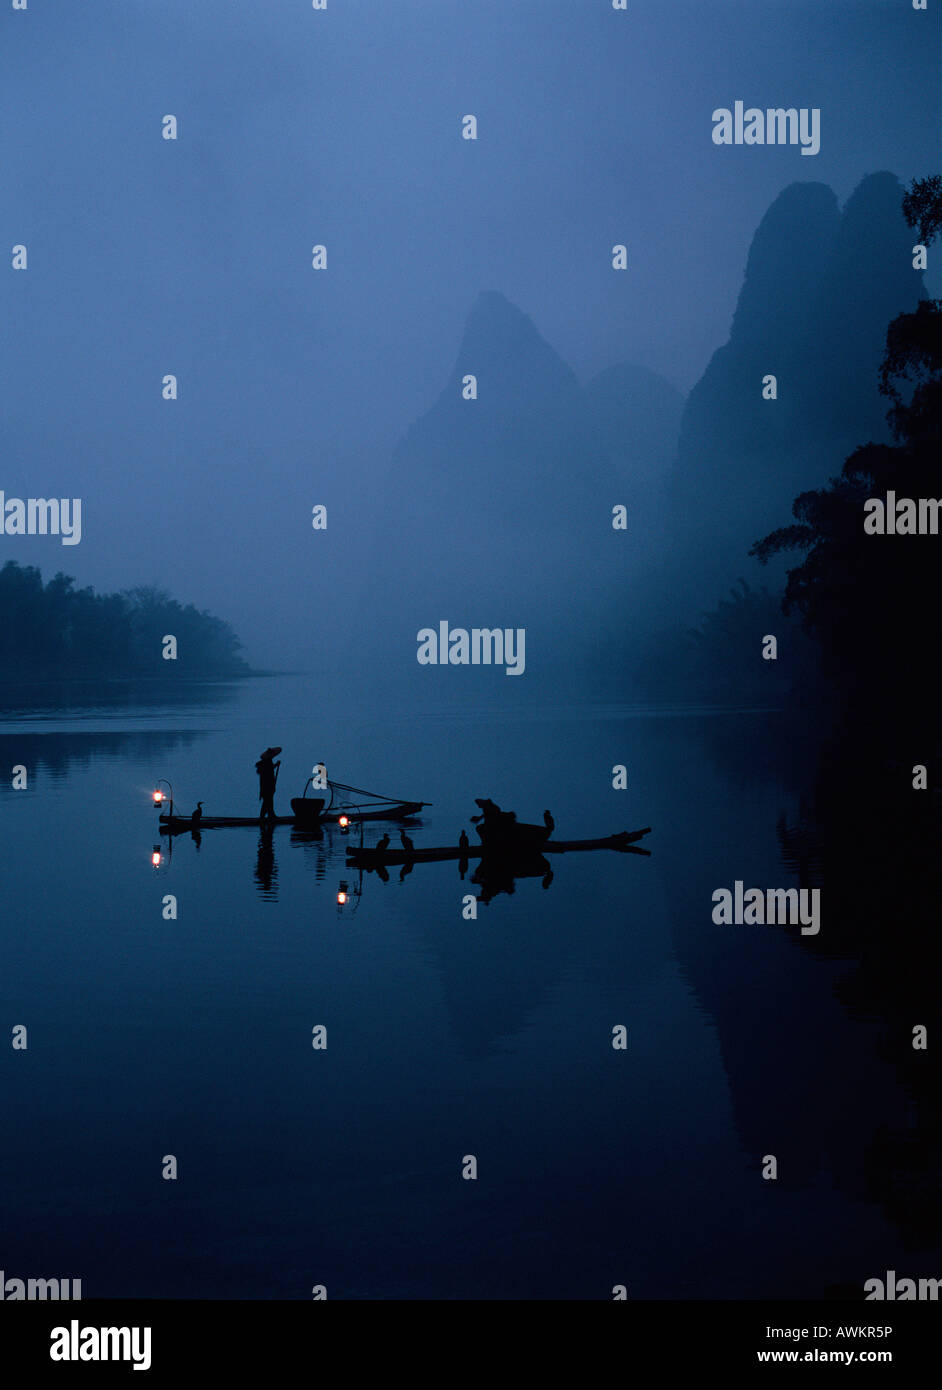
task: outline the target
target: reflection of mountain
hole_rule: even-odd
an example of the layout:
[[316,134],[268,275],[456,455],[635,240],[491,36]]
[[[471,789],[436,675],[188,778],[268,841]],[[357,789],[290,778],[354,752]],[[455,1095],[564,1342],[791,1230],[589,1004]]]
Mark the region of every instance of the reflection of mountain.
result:
[[[834,1187],[852,1200],[879,1204],[897,1228],[884,1249],[846,1244],[846,1285],[861,1291],[865,1277],[893,1265],[900,1248],[918,1242],[942,1256],[942,1118],[934,1051],[913,1051],[912,1028],[919,1023],[939,1032],[937,906],[941,885],[937,854],[939,810],[927,793],[913,793],[907,767],[883,772],[873,756],[862,761],[855,750],[867,741],[860,732],[825,757],[810,738],[803,748],[792,723],[778,755],[818,763],[817,790],[779,822],[781,859],[758,863],[737,858],[731,818],[743,816],[758,765],[753,744],[712,743],[719,785],[737,789],[723,818],[703,826],[701,844],[678,891],[673,912],[673,937],[681,968],[718,1030],[738,1134],[758,1173],[763,1154],[778,1157],[778,1191]],[[714,888],[731,885],[737,876],[748,886],[821,886],[821,928],[818,937],[802,937],[795,928],[711,925],[709,905]],[[828,1282],[809,1269],[807,1285],[793,1290],[797,1297],[817,1296]],[[678,776],[686,759],[682,746],[677,749]],[[765,757],[771,772],[778,760]],[[767,737],[775,730],[763,720]]]
[[[582,389],[571,370],[541,336],[530,319],[496,292],[481,294],[471,310],[452,371],[436,403],[408,432],[396,449],[375,557],[377,571],[395,576],[382,601],[403,643],[414,642],[417,630],[446,618],[454,626],[527,627],[527,672],[562,667],[597,644],[617,604],[626,565],[624,536],[612,531],[612,505],[647,508],[664,475],[671,452],[677,412],[676,393],[658,377],[639,368],[616,367]],[[475,376],[477,399],[464,399],[464,378]]]
[[[861,1185],[869,1199],[880,1201],[911,1242],[942,1249],[942,1093],[934,1043],[942,1023],[937,984],[942,957],[938,931],[942,870],[937,850],[942,823],[942,804],[937,792],[913,790],[912,764],[884,762],[877,753],[883,741],[874,729],[846,731],[827,748],[813,794],[797,822],[779,828],[784,857],[809,862],[817,852],[831,908],[827,941],[807,940],[806,947],[814,956],[826,951],[846,962],[834,991],[852,1020],[878,1020],[879,1056],[895,1075],[900,1097],[898,1114],[873,1116],[872,1131],[862,1149]],[[914,1029],[920,1025],[927,1030],[927,1047],[913,1048]],[[939,761],[928,761],[929,787],[938,787]],[[864,764],[857,751],[864,741],[871,752]],[[898,733],[888,739],[898,747]]]
[[[893,174],[880,173],[865,178],[840,212],[833,192],[821,183],[793,183],[771,205],[754,236],[728,343],[717,351],[686,402],[672,490],[674,539],[719,592],[752,567],[745,554],[753,541],[788,518],[794,496],[836,474],[848,453],[861,442],[887,439],[886,402],[877,391],[877,374],[889,322],[899,313],[912,309],[923,295],[921,274],[911,269],[913,236],[901,214],[902,189]],[[769,373],[777,377],[778,400],[762,399],[762,381]]]
[[126,708],[136,714],[149,707],[170,708],[185,706],[218,705],[230,700],[236,685],[232,679],[196,680],[167,676],[122,680],[49,678],[20,680],[0,680],[0,710],[6,720],[16,718],[18,713],[31,717],[43,712],[91,711],[101,708]]
[[[130,759],[152,758],[156,755],[188,748],[206,735],[199,731],[123,733],[86,733],[77,731],[66,733],[42,733],[0,734],[0,767],[8,768],[14,764],[25,765],[31,778],[35,773],[48,774],[53,781],[65,779],[73,770],[89,768],[97,758],[121,756]],[[0,781],[0,794],[15,797],[26,794],[12,791],[9,776],[4,776]]]
[[[444,881],[452,883],[458,902],[467,894],[478,900],[478,920],[461,922],[460,931],[443,931],[437,914],[417,913],[411,926],[421,935],[426,950],[434,960],[456,1045],[466,1059],[479,1060],[501,1052],[501,1039],[513,1039],[545,998],[548,990],[563,977],[574,946],[570,938],[547,930],[547,918],[540,910],[543,893],[538,880],[521,879],[512,883],[513,905],[502,896],[486,904],[483,899],[489,888],[473,878],[480,861],[472,861],[461,875],[459,860],[438,864],[418,864],[409,878],[408,892],[422,894],[422,875],[433,874],[436,888]],[[363,894],[372,896],[391,893],[393,881],[381,881],[374,871],[363,874]],[[510,875],[499,883],[489,882],[496,895],[511,891]],[[399,870],[391,870],[398,880]]]
[[[571,978],[575,961],[581,973],[603,989],[624,970],[624,921],[612,916],[606,895],[607,874],[601,874],[598,895],[577,888],[580,875],[563,855],[548,891],[541,886],[542,875],[532,863],[517,878],[497,872],[481,877],[473,862],[462,881],[457,863],[425,867],[425,872],[449,875],[458,903],[466,893],[478,899],[477,920],[461,922],[458,930],[443,931],[438,915],[423,913],[413,923],[434,963],[455,1041],[464,1059],[477,1061],[518,1046],[515,1042],[558,987]],[[600,852],[608,872],[616,861],[625,874],[626,893],[630,894],[642,861]],[[592,958],[586,961],[584,937],[572,925],[585,919],[591,921]],[[364,891],[391,890],[368,876]],[[420,864],[410,882],[410,891],[419,892]]]

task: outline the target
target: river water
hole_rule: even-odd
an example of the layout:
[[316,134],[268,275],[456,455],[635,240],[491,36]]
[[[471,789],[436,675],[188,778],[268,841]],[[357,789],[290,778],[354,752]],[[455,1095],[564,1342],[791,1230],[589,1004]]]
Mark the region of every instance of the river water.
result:
[[[791,927],[713,925],[714,888],[796,886],[776,829],[803,797],[802,758],[783,744],[777,713],[671,707],[431,708],[419,714],[324,705],[314,678],[283,676],[190,690],[171,704],[132,697],[8,709],[0,739],[2,922],[0,926],[0,1266],[8,1277],[81,1277],[83,1297],[306,1299],[322,1284],[329,1298],[609,1299],[618,1284],[633,1298],[814,1297],[914,1263],[883,1202],[861,1196],[859,1170],[876,1132],[907,1125],[907,1097],[878,1048],[880,1019],[846,1010],[834,990],[847,966],[827,955],[827,885],[816,951]],[[417,845],[453,844],[483,795],[533,821],[551,808],[558,838],[584,838],[650,825],[649,857],[601,852],[552,857],[552,882],[527,876],[463,916],[464,895],[482,893],[454,862],[423,864],[386,882],[345,868],[346,836],[331,826],[317,839],[283,827],[207,831],[160,845],[150,795],[158,776],[172,780],[178,809],[251,815],[257,806],[254,761],[268,743],[283,745],[279,812],[321,759],[335,779],[433,803],[409,831]],[[27,1025],[27,1050],[10,1047],[15,1026]],[[27,767],[27,789],[11,788],[13,766]],[[614,765],[627,767],[627,789],[612,789]],[[778,1178],[762,1178],[766,1155],[776,1156]],[[315,1026],[326,1027],[327,1049],[311,1047]],[[618,1025],[627,1028],[627,1048],[611,1046]],[[179,915],[167,921],[162,904],[173,894]]]

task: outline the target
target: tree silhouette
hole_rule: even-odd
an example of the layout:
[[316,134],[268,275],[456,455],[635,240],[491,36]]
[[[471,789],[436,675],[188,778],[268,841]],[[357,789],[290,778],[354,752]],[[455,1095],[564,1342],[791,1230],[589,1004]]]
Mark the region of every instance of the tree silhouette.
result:
[[911,188],[907,190],[902,201],[902,207],[904,218],[910,227],[916,229],[921,243],[928,246],[942,228],[942,175],[933,175],[921,180],[914,180]]
[[[245,673],[249,667],[239,654],[241,643],[228,623],[191,605],[182,605],[165,592],[152,587],[139,587],[120,594],[97,595],[92,588],[76,589],[72,578],[59,572],[44,586],[40,570],[8,561],[0,571],[0,609],[5,617],[0,629],[0,669],[5,677],[28,675],[127,677],[149,674],[216,675]],[[162,637],[170,632],[178,639],[179,660],[172,666],[162,660]]]
[[[934,600],[938,541],[934,536],[869,535],[864,532],[864,502],[892,490],[902,499],[938,496],[939,446],[942,436],[942,301],[922,300],[914,312],[898,316],[888,327],[885,356],[880,372],[880,389],[892,402],[888,417],[896,445],[867,444],[855,450],[825,488],[802,493],[793,504],[794,524],[772,532],[749,550],[763,563],[776,554],[797,549],[807,552],[803,562],[789,572],[782,609],[801,614],[806,630],[820,641],[826,670],[851,697],[927,713],[934,701],[933,654],[926,605]],[[917,223],[926,244],[942,227],[942,177],[915,181],[904,201],[904,212],[911,226]]]

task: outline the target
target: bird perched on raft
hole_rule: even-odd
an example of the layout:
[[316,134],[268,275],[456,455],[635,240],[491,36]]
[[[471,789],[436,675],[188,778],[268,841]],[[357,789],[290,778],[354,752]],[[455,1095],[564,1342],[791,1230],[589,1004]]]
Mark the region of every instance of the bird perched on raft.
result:
[[202,809],[203,805],[202,801],[199,801],[196,808],[191,815],[191,825],[196,827],[201,823],[203,813]]
[[388,848],[390,841],[390,837],[388,833],[385,833],[377,843],[376,848],[377,851],[384,851]]
[[406,834],[404,830],[400,829],[400,838],[404,851],[410,853],[414,851],[414,843],[410,837]]

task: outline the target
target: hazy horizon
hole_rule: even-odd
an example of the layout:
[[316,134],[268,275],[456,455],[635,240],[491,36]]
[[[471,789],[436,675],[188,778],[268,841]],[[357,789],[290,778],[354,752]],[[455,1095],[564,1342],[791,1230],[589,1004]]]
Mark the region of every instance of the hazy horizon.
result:
[[[85,510],[83,543],[67,550],[44,538],[4,538],[0,554],[108,591],[151,582],[232,622],[254,666],[308,667],[360,619],[356,595],[395,445],[435,403],[453,367],[467,317],[480,291],[497,290],[526,314],[583,385],[606,367],[637,362],[687,394],[727,338],[755,228],[780,191],[794,181],[828,183],[842,204],[865,175],[888,168],[904,183],[935,168],[938,144],[933,47],[914,35],[935,16],[901,15],[896,4],[711,8],[639,4],[624,13],[587,3],[332,5],[201,3],[101,4],[93,27],[63,2],[6,15],[7,171],[4,216],[8,243],[29,245],[29,272],[2,277],[7,319],[4,487],[8,495],[82,496]],[[711,140],[712,109],[738,101],[822,108],[822,151],[716,147]],[[311,534],[312,504],[329,506],[329,531]],[[628,245],[628,272],[612,274],[611,246]],[[908,104],[899,103],[895,64],[906,60]],[[178,375],[178,401],[161,400],[163,374]],[[311,270],[311,246],[328,245],[328,270]],[[460,138],[464,113],[478,116],[478,141]],[[179,120],[177,141],[160,138],[165,113]]]

